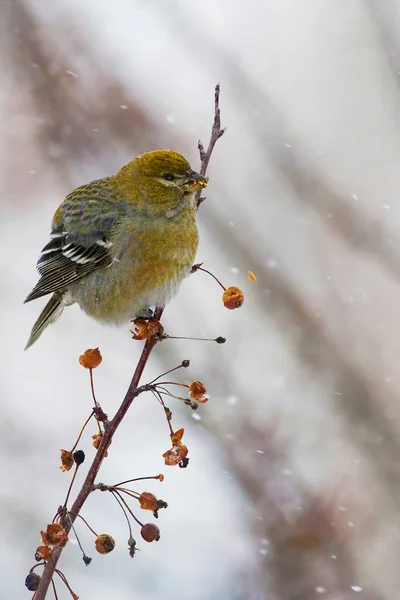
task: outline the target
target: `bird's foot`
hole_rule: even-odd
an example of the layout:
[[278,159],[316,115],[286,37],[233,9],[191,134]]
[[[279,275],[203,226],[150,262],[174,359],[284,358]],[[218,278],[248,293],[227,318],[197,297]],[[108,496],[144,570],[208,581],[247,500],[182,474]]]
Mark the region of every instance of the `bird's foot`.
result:
[[148,307],[140,311],[136,314],[136,318],[138,318],[148,320],[154,320],[155,318],[155,311],[154,311],[150,308]]

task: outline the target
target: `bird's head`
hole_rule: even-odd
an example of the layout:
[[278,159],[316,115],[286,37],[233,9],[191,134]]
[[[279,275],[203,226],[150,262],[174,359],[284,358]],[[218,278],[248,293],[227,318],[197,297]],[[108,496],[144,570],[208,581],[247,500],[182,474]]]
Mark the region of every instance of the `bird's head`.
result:
[[157,213],[170,213],[173,217],[174,211],[178,211],[182,208],[195,208],[194,195],[199,189],[207,186],[208,179],[192,170],[187,160],[180,154],[172,150],[155,150],[138,156],[120,170],[112,179],[115,188],[120,191],[139,207]]

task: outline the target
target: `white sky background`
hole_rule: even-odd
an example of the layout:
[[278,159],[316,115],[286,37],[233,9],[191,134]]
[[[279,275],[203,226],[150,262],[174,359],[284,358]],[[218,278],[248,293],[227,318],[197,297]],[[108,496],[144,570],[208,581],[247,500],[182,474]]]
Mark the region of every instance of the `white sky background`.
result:
[[[280,600],[261,576],[259,518],[267,519],[235,472],[242,464],[262,479],[266,463],[240,428],[244,417],[268,444],[269,429],[278,421],[277,438],[290,441],[281,467],[297,477],[308,490],[337,499],[335,506],[346,506],[346,519],[337,523],[354,559],[354,584],[364,591],[343,589],[341,598],[354,597],[396,599],[400,582],[395,560],[400,535],[396,502],[398,457],[382,434],[363,401],[338,387],[338,356],[351,374],[363,379],[380,415],[399,433],[399,279],[385,259],[386,251],[398,261],[400,205],[399,87],[393,66],[397,57],[383,41],[398,39],[395,2],[387,2],[383,22],[391,31],[380,28],[375,2],[322,0],[176,1],[30,1],[28,5],[41,27],[40,34],[54,50],[55,69],[59,55],[67,58],[68,68],[95,97],[98,73],[112,73],[153,121],[161,139],[182,150],[197,167],[196,138],[208,139],[212,116],[213,86],[220,81],[222,117],[228,131],[217,147],[211,163],[208,197],[199,214],[201,241],[198,257],[226,283],[241,285],[247,298],[241,311],[224,311],[218,288],[203,273],[189,279],[166,312],[164,321],[170,333],[228,337],[226,346],[173,342],[160,346],[148,369],[146,380],[186,358],[193,360],[188,378],[204,380],[213,397],[200,412],[202,422],[173,406],[175,426],[184,425],[192,462],[186,471],[163,467],[161,457],[169,440],[161,411],[149,396],[136,400],[111,449],[99,479],[107,481],[164,471],[167,481],[145,487],[169,502],[170,508],[160,514],[161,542],[143,545],[133,562],[127,556],[124,517],[105,495],[94,496],[83,513],[96,529],[112,533],[118,548],[108,557],[95,555],[86,536],[85,551],[96,559],[86,570],[75,548],[69,548],[60,564],[77,594],[89,600],[100,597],[190,600],[246,598]],[[91,406],[87,376],[76,360],[86,347],[100,346],[105,361],[96,372],[96,391],[105,410],[112,415],[126,390],[139,349],[125,329],[105,329],[72,307],[27,354],[22,351],[31,326],[41,308],[40,301],[22,307],[22,301],[36,281],[34,262],[48,235],[51,215],[72,186],[113,171],[150,142],[134,138],[130,148],[103,143],[107,122],[98,124],[101,143],[85,161],[69,157],[65,173],[57,172],[45,158],[36,138],[41,125],[32,113],[26,85],[11,68],[7,51],[2,58],[3,83],[0,94],[2,209],[2,259],[0,265],[4,288],[0,348],[3,358],[1,403],[3,482],[0,498],[5,521],[0,570],[4,597],[23,597],[23,583],[39,535],[62,499],[70,477],[57,470],[59,448],[69,446]],[[284,283],[305,310],[303,319],[276,300],[276,287]],[[266,499],[272,495],[290,520],[300,507],[268,489],[269,475],[265,472]],[[327,347],[309,347],[308,323],[312,321],[323,333]],[[330,600],[336,599],[322,573],[314,587],[322,586]],[[285,169],[299,172],[303,187],[292,183]],[[84,49],[72,41],[71,26],[87,43]],[[247,270],[256,272],[258,284],[248,282]],[[306,360],[309,354],[317,356],[314,370]],[[380,255],[374,244],[378,236],[382,243]],[[318,182],[322,182],[325,196],[318,195]],[[63,145],[50,151],[63,156]],[[9,27],[7,36],[19,35]],[[9,16],[6,2],[0,9]]]

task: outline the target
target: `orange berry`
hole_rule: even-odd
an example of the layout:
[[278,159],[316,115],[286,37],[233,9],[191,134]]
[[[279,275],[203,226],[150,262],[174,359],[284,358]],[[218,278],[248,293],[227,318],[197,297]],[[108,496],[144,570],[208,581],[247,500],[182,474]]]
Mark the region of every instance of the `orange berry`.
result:
[[222,300],[225,307],[231,310],[241,307],[244,301],[244,295],[242,291],[237,286],[231,286],[224,290],[222,297]]
[[47,525],[46,532],[41,531],[42,541],[45,546],[54,545],[65,546],[68,540],[68,536],[65,530],[60,524],[56,523],[52,523]]
[[182,428],[175,432],[171,433],[170,437],[173,445],[179,445],[182,439],[184,433],[184,429]]
[[98,449],[101,442],[103,435],[102,433],[97,433],[91,436],[93,441],[92,444],[96,449]]
[[158,501],[156,497],[156,496],[149,492],[144,492],[140,495],[139,499],[140,507],[145,510],[150,510],[153,512],[157,510],[158,506]]
[[134,325],[134,331],[131,330],[132,335],[132,339],[138,340],[142,340],[151,338],[158,334],[162,334],[164,331],[162,324],[156,319],[149,320],[138,318],[132,321]]
[[209,397],[207,393],[207,391],[203,383],[199,381],[193,381],[189,386],[189,396],[195,400],[199,403],[204,403],[208,401]]
[[[99,448],[103,435],[102,431],[101,433],[99,432],[100,433],[93,434],[92,437],[93,442],[92,443],[93,447],[97,449]],[[106,451],[104,455],[106,458],[108,455],[108,451]]]
[[248,271],[248,276],[249,280],[253,282],[257,282],[257,278],[255,274],[251,271]]
[[188,453],[188,449],[185,445],[179,444],[180,445],[175,445],[167,451],[162,455],[165,460],[165,464],[168,466],[174,466],[178,464],[186,457]]
[[47,545],[42,545],[44,546],[39,546],[36,550],[35,554],[35,558],[38,562],[41,560],[47,560],[51,554],[51,550],[49,546]]
[[64,472],[69,471],[73,465],[74,463],[73,453],[71,451],[61,450],[61,465],[59,468]]
[[89,369],[93,369],[100,365],[102,361],[102,357],[98,347],[94,349],[87,349],[84,354],[79,357],[79,362],[84,368]]

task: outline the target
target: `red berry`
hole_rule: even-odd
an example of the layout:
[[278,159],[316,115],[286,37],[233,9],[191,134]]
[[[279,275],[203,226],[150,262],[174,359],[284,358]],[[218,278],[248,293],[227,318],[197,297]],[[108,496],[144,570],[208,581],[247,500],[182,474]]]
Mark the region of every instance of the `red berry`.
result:
[[226,289],[225,290],[222,296],[222,300],[225,307],[231,310],[241,307],[244,301],[244,297],[243,293],[239,288],[235,286],[231,286]]
[[147,523],[142,526],[141,530],[141,534],[143,539],[148,542],[158,541],[160,538],[160,531],[158,527],[154,524],[152,523]]

